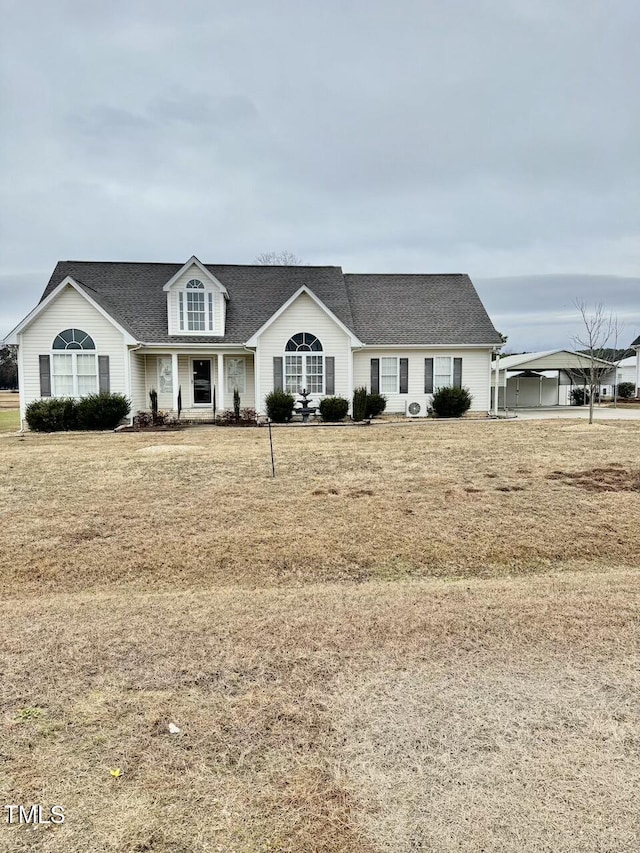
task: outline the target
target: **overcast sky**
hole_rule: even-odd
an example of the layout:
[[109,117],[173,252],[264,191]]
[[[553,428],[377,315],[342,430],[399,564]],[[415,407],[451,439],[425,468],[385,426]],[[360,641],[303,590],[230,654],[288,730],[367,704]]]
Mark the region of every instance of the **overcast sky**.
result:
[[337,264],[352,272],[469,272],[497,325],[516,350],[569,345],[576,296],[600,301],[624,316],[630,339],[640,333],[640,109],[639,0],[321,0],[248,0],[235,4],[213,0],[112,0],[102,3],[67,0],[1,0],[0,269],[0,338],[33,307],[58,259],[186,261],[193,253],[206,262],[251,263],[258,252],[288,249],[313,264]]

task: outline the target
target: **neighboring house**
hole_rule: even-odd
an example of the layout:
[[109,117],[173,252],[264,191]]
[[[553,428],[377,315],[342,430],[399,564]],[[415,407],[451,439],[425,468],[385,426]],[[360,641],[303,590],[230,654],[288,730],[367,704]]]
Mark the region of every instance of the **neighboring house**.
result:
[[622,359],[617,365],[617,370],[606,375],[603,379],[602,393],[606,396],[613,396],[613,386],[614,380],[618,386],[622,383],[632,383],[636,389],[637,394],[638,378],[638,354]]
[[418,403],[423,415],[435,388],[450,385],[467,386],[473,396],[472,411],[488,411],[490,403],[490,371],[492,354],[503,344],[467,275],[348,275],[340,267],[205,265],[193,256],[185,265],[157,263],[59,262],[38,305],[13,331],[7,341],[18,345],[21,417],[30,401],[49,396],[80,396],[102,390],[125,393],[132,401],[132,412],[149,408],[149,390],[157,389],[160,409],[177,410],[179,393],[184,417],[210,419],[214,400],[218,411],[232,406],[234,387],[240,392],[241,405],[264,412],[267,393],[280,388],[296,394],[305,386],[316,404],[322,396],[342,395],[351,401],[354,388],[361,385],[388,397],[387,411],[405,414],[410,403]]

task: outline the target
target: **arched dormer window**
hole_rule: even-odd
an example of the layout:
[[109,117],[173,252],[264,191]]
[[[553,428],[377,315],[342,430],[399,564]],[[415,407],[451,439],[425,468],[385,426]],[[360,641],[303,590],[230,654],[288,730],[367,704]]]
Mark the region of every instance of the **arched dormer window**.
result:
[[198,279],[192,279],[187,282],[184,293],[179,291],[179,312],[180,330],[194,332],[200,331],[205,332],[214,330],[213,295],[211,291],[206,292],[205,284]]
[[66,329],[58,334],[53,341],[51,364],[52,394],[59,397],[80,397],[96,393],[98,389],[98,362],[94,340],[84,331],[77,329]]
[[303,332],[295,335],[290,338],[285,347],[285,389],[287,393],[298,394],[302,389],[306,389],[310,394],[324,394],[324,358],[322,345],[318,338],[311,333]]

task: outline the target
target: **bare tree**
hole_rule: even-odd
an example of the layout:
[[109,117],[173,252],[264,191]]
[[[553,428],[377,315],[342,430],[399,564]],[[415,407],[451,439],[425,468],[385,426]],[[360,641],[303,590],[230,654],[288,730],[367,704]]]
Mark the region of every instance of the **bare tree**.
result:
[[[621,329],[617,317],[610,313],[606,313],[602,303],[597,304],[591,311],[583,300],[576,300],[575,304],[582,320],[583,332],[572,339],[576,350],[582,350],[589,358],[588,367],[575,371],[581,374],[588,388],[589,400],[589,424],[593,424],[594,406],[595,398],[599,391],[603,378],[611,369],[611,363],[603,364],[606,359],[606,349],[612,338],[617,342]],[[617,364],[613,367],[617,374]]]
[[304,263],[298,256],[286,250],[279,252],[274,251],[261,253],[256,256],[255,260],[256,264],[265,265],[300,266]]

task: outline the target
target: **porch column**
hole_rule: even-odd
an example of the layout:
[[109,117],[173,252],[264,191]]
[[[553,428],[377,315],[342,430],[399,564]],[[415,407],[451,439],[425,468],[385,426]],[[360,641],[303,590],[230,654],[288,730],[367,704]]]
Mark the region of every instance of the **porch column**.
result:
[[225,408],[224,403],[224,377],[223,354],[218,352],[217,357],[217,379],[216,384],[217,388],[216,397],[216,405],[218,410],[222,410]]
[[173,409],[177,412],[178,406],[179,383],[178,364],[178,354],[174,351],[171,355],[172,363],[172,379],[173,401]]

